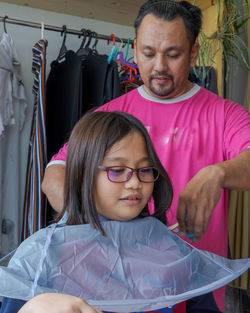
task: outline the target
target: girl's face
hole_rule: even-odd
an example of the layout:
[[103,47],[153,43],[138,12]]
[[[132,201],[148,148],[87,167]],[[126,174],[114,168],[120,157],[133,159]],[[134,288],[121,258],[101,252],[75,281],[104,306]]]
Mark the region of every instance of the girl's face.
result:
[[[114,220],[127,221],[137,217],[146,205],[153,191],[154,183],[150,183],[140,182],[135,171],[129,181],[118,183],[110,181],[107,176],[107,172],[103,170],[98,170],[95,185],[95,202],[97,209],[99,215]],[[105,154],[103,161],[100,165],[105,167],[116,166],[127,166],[135,169],[143,167],[152,166],[146,147],[145,141],[142,135],[139,132],[135,131],[130,133],[121,140],[113,145]]]

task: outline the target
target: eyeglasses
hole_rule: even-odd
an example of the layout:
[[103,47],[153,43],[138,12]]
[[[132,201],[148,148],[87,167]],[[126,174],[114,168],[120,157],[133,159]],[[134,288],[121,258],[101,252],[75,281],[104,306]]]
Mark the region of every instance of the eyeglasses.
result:
[[107,176],[110,181],[113,182],[120,183],[125,182],[130,180],[134,172],[136,172],[136,174],[140,182],[151,183],[157,180],[159,176],[159,174],[157,170],[153,167],[144,167],[135,169],[125,166],[114,166],[108,167],[102,166],[98,166],[99,169],[107,172]]

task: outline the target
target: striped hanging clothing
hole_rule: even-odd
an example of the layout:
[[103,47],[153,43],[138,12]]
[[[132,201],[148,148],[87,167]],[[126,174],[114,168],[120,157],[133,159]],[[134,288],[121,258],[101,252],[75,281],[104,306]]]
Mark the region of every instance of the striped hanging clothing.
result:
[[37,42],[33,47],[33,55],[32,72],[35,74],[33,87],[34,99],[34,104],[33,113],[30,136],[28,156],[27,162],[26,179],[24,204],[23,213],[23,217],[22,240],[23,240],[39,229],[45,226],[46,222],[46,199],[44,194],[42,193],[41,186],[47,161],[45,119],[45,84],[46,62],[46,53],[47,41],[43,39]]

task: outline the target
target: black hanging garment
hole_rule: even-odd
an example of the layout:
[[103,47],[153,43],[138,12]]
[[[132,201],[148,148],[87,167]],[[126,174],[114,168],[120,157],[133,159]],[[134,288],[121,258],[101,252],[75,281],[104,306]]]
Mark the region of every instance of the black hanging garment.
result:
[[106,103],[120,96],[121,94],[120,81],[119,77],[118,66],[116,62],[115,61],[111,61],[108,68],[108,71],[105,83],[105,94],[104,98],[105,102],[103,103]]
[[70,50],[66,52],[64,61],[60,62],[54,60],[51,64],[51,70],[47,82],[46,105],[46,121],[47,141],[48,161],[62,146],[68,139],[73,128],[76,123],[86,111],[100,106],[120,96],[120,84],[117,64],[113,61],[108,65],[107,55],[102,55],[91,53],[87,55],[80,56],[76,53]]
[[64,61],[60,62],[54,60],[51,64],[51,70],[47,80],[46,105],[46,121],[47,143],[48,162],[54,154],[58,152],[61,147],[68,139],[72,129],[83,113],[82,96],[82,70],[81,61],[78,55],[74,52],[69,50],[66,53]]
[[[58,151],[68,139],[73,128],[77,122],[87,110],[95,108],[120,96],[120,86],[117,63],[113,61],[108,65],[107,55],[100,55],[87,48],[82,48],[79,53],[69,50],[65,53],[61,62],[57,60],[51,63],[51,70],[47,79],[46,92],[46,121],[47,149],[48,161],[50,161],[52,156],[58,152]],[[48,217],[47,222],[52,219],[52,209],[48,204]],[[60,51],[58,59],[60,59],[61,51]]]
[[82,61],[83,87],[83,110],[84,114],[87,110],[101,106],[106,103],[120,96],[120,85],[117,62],[112,61],[108,65],[108,57],[105,55],[93,54],[88,57]]
[[[195,69],[191,69],[189,73],[189,80],[194,83],[197,83],[198,85],[203,87],[217,94],[218,94],[218,90],[217,83],[216,73],[214,68],[209,66],[206,66],[204,69],[200,67],[196,67],[196,71],[193,70]],[[204,79],[204,75],[206,75],[205,77]],[[204,72],[205,69],[205,74]]]

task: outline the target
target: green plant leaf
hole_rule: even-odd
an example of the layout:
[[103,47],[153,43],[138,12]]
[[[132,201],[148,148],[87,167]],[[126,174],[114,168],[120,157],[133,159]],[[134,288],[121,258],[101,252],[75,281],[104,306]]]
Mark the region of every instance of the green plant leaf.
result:
[[[239,36],[241,31],[248,21],[250,17],[249,14],[249,0],[242,0],[242,7],[238,7],[238,0],[217,0],[217,16],[218,30],[211,35],[207,36],[202,30],[199,36],[198,41],[200,45],[200,49],[197,61],[198,65],[204,70],[207,65],[211,65],[215,63],[214,58],[219,48],[220,43],[222,46],[222,56],[225,66],[225,78],[227,80],[231,71],[231,60],[233,59],[241,66],[250,67],[250,51],[243,39]],[[193,4],[197,1],[193,0]]]
[[244,26],[242,25],[245,25],[248,21],[250,17],[248,15],[248,17],[244,19],[241,23],[236,26],[236,30],[238,30]]

